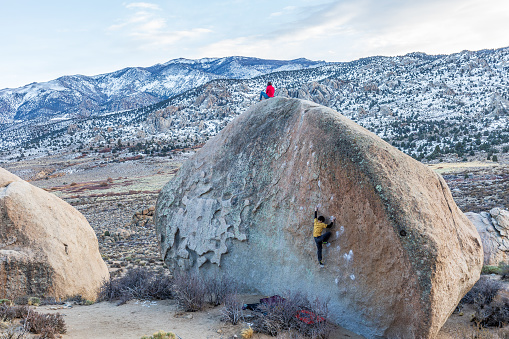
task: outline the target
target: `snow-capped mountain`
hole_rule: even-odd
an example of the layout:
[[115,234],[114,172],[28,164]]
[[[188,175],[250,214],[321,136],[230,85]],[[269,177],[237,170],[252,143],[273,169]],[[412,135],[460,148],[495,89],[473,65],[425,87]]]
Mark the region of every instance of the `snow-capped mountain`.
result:
[[160,102],[138,109],[108,114],[100,114],[88,117],[63,117],[49,121],[40,119],[1,126],[0,149],[9,150],[22,146],[19,152],[11,152],[10,158],[22,154],[53,153],[67,147],[94,149],[113,145],[117,142],[146,145],[147,140],[167,149],[187,147],[204,141],[221,130],[230,121],[256,102],[267,81],[274,82],[277,96],[307,99],[330,107],[344,114],[417,159],[431,161],[442,158],[488,157],[509,153],[509,47],[496,50],[466,51],[450,55],[431,56],[419,52],[397,57],[372,57],[344,63],[334,63],[294,70],[280,70],[245,79],[214,79]]
[[80,75],[66,76],[44,83],[34,83],[15,89],[6,89],[0,90],[0,123],[10,123],[16,120],[24,120],[42,117],[51,117],[66,114],[76,116],[85,117],[102,113],[120,111],[147,106],[201,85],[213,79],[236,79],[249,78],[268,73],[284,70],[294,70],[322,65],[325,62],[317,62],[304,59],[299,59],[287,61],[271,60],[243,57],[228,57],[224,58],[211,58],[196,60],[178,59],[146,68],[138,67],[126,68],[115,72],[94,76],[86,76]]

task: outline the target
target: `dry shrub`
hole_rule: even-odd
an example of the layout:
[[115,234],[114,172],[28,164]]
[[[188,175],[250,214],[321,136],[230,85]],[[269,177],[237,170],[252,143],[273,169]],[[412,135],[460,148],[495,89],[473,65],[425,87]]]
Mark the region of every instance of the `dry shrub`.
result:
[[501,283],[497,281],[491,279],[485,276],[481,276],[481,277],[472,288],[462,299],[460,303],[466,304],[481,305],[486,305],[490,304],[493,299],[502,287]]
[[493,302],[488,305],[476,305],[476,311],[474,317],[472,321],[476,323],[478,327],[498,327],[500,328],[509,323],[509,303],[504,301],[496,301],[498,302]]
[[294,318],[298,311],[307,306],[307,300],[293,302],[295,301],[287,297],[287,299],[282,299],[270,304],[261,304],[258,308],[262,311],[263,315],[255,325],[258,332],[266,333],[274,336],[283,331],[289,330],[296,325]]
[[0,305],[6,304],[7,305],[12,305],[12,301],[8,299],[0,299]]
[[502,263],[499,264],[500,270],[501,279],[504,280],[509,280],[509,265],[506,265],[508,264],[502,262]]
[[23,305],[17,306],[19,305],[11,306],[7,305],[3,304],[4,305],[0,305],[0,320],[5,321],[20,318],[25,318],[28,314],[29,313],[29,309],[27,306]]
[[471,290],[469,291],[461,301],[460,304],[472,304],[475,310],[475,314],[472,320],[477,326],[478,328],[485,327],[503,327],[504,325],[509,323],[509,301],[502,298],[495,298],[502,288],[502,284],[498,281],[493,280],[488,277],[482,276],[481,277]]
[[36,334],[40,334],[40,338],[47,338],[51,339],[56,338],[56,334],[62,334],[66,333],[66,326],[64,321],[62,315],[58,313],[54,314],[43,314],[30,310],[27,315],[22,321],[26,329],[31,332]]
[[26,296],[19,296],[14,299],[14,304],[19,305],[28,305],[28,301],[29,297],[25,295]]
[[284,331],[286,332],[279,333],[276,337],[276,339],[307,339],[307,337],[295,331]]
[[28,305],[33,306],[38,306],[42,303],[41,302],[40,298],[36,297],[30,297],[28,300]]
[[128,271],[124,276],[116,278],[111,278],[102,285],[98,300],[101,301],[107,301],[120,300],[119,305],[124,303],[132,299],[166,299],[171,298],[172,294],[171,288],[172,286],[172,281],[170,277],[162,271],[156,272],[143,268],[136,268]]
[[45,297],[41,299],[40,305],[61,305],[65,303],[61,301],[60,301],[53,297]]
[[311,303],[302,293],[288,293],[285,299],[282,299],[271,304],[263,304],[259,307],[263,314],[254,321],[253,327],[255,331],[268,334],[273,336],[280,335],[287,332],[288,335],[300,335],[314,339],[323,339],[329,337],[331,330],[331,326],[326,320],[312,324],[307,324],[295,317],[299,311],[308,311],[319,317],[328,318],[328,302],[323,302],[317,299]]
[[196,273],[190,272],[178,272],[174,275],[173,286],[174,294],[179,306],[186,312],[193,312],[202,310],[204,306],[206,298],[206,288],[204,282]]
[[492,330],[494,329],[489,330],[484,328],[463,328],[457,330],[454,334],[455,338],[470,339],[509,339],[509,329],[500,329]]
[[161,330],[155,333],[151,336],[144,336],[140,339],[175,339],[177,338],[175,334],[171,332],[166,332]]
[[68,296],[65,298],[65,302],[71,303],[79,305],[89,305],[89,300],[85,299],[82,295],[79,294],[75,295]]
[[23,327],[18,329],[12,328],[9,329],[5,332],[0,334],[0,339],[26,339],[28,338],[26,329]]
[[235,325],[243,319],[243,312],[242,308],[243,304],[240,301],[236,293],[226,295],[224,302],[224,307],[222,311],[222,320],[231,323]]
[[227,275],[219,276],[216,275],[212,278],[204,281],[205,289],[207,296],[208,301],[212,306],[217,306],[225,302],[227,296],[231,294],[236,294],[237,287],[233,280]]

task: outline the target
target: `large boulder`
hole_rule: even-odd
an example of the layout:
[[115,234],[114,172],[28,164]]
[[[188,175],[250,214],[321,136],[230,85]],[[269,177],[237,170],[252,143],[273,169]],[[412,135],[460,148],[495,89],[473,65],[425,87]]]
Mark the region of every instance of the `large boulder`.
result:
[[[473,225],[457,207],[442,177],[333,110],[310,102],[296,99],[274,98],[257,104],[234,120],[183,165],[176,176],[161,191],[156,206],[155,223],[164,261],[174,270],[198,270],[205,276],[224,272],[234,276],[243,288],[267,295],[296,291],[304,292],[310,297],[328,298],[332,318],[339,324],[368,338],[433,338],[464,295],[480,277],[483,256],[480,238]],[[321,214],[337,216],[330,247],[324,247],[325,268],[319,269],[312,232],[314,208],[321,204]]]
[[95,300],[102,282],[109,277],[108,269],[100,255],[96,235],[83,215],[74,208],[59,198],[22,180],[4,169],[0,169],[0,298],[12,299],[21,296],[52,296],[57,298],[78,295],[90,300]]
[[496,266],[503,262],[507,264],[509,263],[509,211],[498,208],[494,208],[489,211],[484,211],[479,213],[471,212],[464,213],[474,225],[480,235],[482,241],[484,253],[484,265],[491,265]]

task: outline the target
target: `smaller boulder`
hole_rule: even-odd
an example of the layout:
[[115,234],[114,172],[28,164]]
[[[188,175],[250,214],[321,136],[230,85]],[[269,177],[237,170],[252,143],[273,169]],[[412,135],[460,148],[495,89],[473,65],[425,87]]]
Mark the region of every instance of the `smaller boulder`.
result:
[[86,299],[95,300],[103,281],[109,278],[108,270],[99,252],[97,237],[85,217],[73,207],[56,196],[30,184],[0,167],[0,298],[12,299],[22,296],[51,296],[57,298],[79,295]]
[[464,213],[474,225],[479,233],[483,245],[484,255],[484,265],[496,266],[502,262],[509,263],[509,211],[498,208],[493,208],[489,212],[485,211],[479,213],[471,212]]
[[132,231],[124,228],[118,227],[114,233],[114,237],[118,237],[116,238],[121,239],[127,240],[135,233]]
[[509,211],[500,209],[501,208],[494,208],[490,210],[490,214],[493,220],[493,224],[495,228],[499,231],[501,236],[505,237],[509,237]]

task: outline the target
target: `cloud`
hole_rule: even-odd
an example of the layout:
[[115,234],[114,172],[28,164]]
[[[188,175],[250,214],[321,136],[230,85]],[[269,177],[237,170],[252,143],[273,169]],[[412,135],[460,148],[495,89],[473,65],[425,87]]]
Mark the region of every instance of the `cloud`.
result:
[[453,0],[443,1],[431,0],[433,1],[411,3],[407,6],[397,6],[387,9],[374,7],[380,15],[374,15],[374,11],[366,11],[361,19],[370,17],[374,20],[357,20],[352,26],[359,35],[359,42],[354,46],[361,54],[368,55],[380,54],[387,55],[396,55],[416,51],[420,51],[432,54],[446,54],[458,52],[465,49],[475,50],[479,49],[503,47],[509,43],[509,38],[500,33],[509,30],[509,21],[505,18],[509,8],[509,3],[504,0],[486,0],[481,2],[476,0]]
[[148,31],[137,31],[132,33],[131,36],[136,38],[139,40],[144,42],[143,46],[140,46],[144,49],[148,49],[158,47],[170,46],[182,40],[191,39],[196,39],[204,35],[212,32],[210,29],[196,28],[188,30],[172,31],[162,31],[158,30],[154,31],[146,30]]
[[[356,11],[353,7],[348,10],[342,10],[344,6],[337,2],[297,8],[292,6],[286,10],[294,12],[294,20],[281,24],[274,31],[255,35],[230,38],[215,42],[202,48],[202,54],[213,56],[236,55],[246,55],[271,58],[293,58],[308,55],[311,47],[318,41],[333,40],[342,34],[348,34],[349,29],[344,25],[349,22]],[[280,15],[281,12],[274,12],[271,16]]]
[[125,4],[125,7],[129,9],[138,8],[156,10],[160,10],[160,7],[156,4],[140,2],[136,3],[133,3]]
[[263,34],[235,36],[209,44],[201,49],[203,55],[219,56],[239,54],[271,58],[293,58],[303,56],[311,58],[335,57],[335,61],[346,61],[373,55],[400,55],[416,51],[432,54],[446,54],[458,52],[465,49],[473,50],[509,46],[509,37],[502,33],[509,30],[509,21],[503,18],[509,11],[509,2],[501,0],[429,0],[425,2],[416,0],[394,0],[381,2],[373,0],[345,0],[316,5],[291,8],[291,16],[287,15],[286,10],[273,12],[271,16],[285,15],[288,20],[280,23],[271,31]]
[[278,17],[284,15],[290,15],[299,7],[293,6],[285,6],[282,11],[273,12],[268,16],[271,17]]
[[137,47],[143,49],[150,49],[170,46],[184,39],[196,39],[213,31],[205,28],[173,29],[169,27],[168,22],[159,6],[155,4],[140,2],[135,3],[123,4],[126,8],[132,10],[132,14],[118,23],[111,25],[109,29],[134,40],[138,43]]

